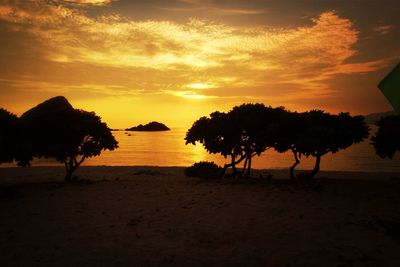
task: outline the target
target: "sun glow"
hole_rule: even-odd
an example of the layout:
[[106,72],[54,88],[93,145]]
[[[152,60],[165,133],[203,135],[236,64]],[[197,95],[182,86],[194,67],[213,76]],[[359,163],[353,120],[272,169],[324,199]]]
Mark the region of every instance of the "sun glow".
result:
[[177,91],[173,92],[169,92],[173,95],[188,99],[194,99],[201,100],[206,99],[215,98],[215,96],[210,96],[199,94],[193,91]]
[[216,86],[214,86],[210,84],[204,83],[190,83],[192,84],[187,84],[185,87],[193,89],[207,89],[215,87]]

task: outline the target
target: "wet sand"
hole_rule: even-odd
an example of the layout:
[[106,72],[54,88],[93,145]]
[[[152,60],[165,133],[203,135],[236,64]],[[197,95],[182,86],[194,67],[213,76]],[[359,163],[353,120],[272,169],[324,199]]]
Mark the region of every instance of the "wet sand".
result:
[[[400,174],[389,173],[322,172],[310,183],[290,184],[287,171],[271,171],[272,179],[261,178],[209,181],[184,177],[183,168],[173,167],[82,167],[76,174],[85,181],[69,185],[63,182],[64,169],[56,167],[36,167],[32,168],[0,168],[0,266],[225,266],[400,266]],[[266,171],[258,171],[254,177],[267,176]]]

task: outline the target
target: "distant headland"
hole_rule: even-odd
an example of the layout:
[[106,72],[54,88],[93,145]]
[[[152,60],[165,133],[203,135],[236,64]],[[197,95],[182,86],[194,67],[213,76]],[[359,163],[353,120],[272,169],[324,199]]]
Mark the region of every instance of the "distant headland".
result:
[[162,123],[161,123],[154,121],[144,125],[141,124],[137,126],[130,128],[124,129],[127,131],[167,131],[171,129],[167,127],[167,126]]
[[369,124],[374,124],[382,118],[387,116],[396,115],[396,112],[394,111],[387,111],[385,112],[381,112],[373,113],[366,115],[365,116],[365,121]]

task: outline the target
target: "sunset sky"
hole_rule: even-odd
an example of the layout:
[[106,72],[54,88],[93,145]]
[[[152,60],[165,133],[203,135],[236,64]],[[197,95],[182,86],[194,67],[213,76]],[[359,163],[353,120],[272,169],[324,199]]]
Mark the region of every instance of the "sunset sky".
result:
[[97,112],[112,128],[123,128],[154,120],[163,122],[170,126],[188,126],[199,117],[216,110],[227,110],[235,105],[247,102],[261,102],[267,105],[284,106],[291,110],[323,109],[331,112],[348,111],[354,114],[365,114],[392,109],[376,85],[400,60],[400,2],[396,0],[329,0],[323,1],[297,0],[149,0],[143,1],[115,0],[58,0],[38,1],[18,0],[12,1],[0,0],[0,106],[18,115],[44,100],[57,95],[65,95],[75,107]]

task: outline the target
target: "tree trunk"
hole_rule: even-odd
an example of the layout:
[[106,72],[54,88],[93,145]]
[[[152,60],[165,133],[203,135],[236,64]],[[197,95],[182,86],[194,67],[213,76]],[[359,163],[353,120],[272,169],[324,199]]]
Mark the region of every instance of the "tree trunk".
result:
[[74,167],[74,163],[72,158],[69,159],[69,160],[65,162],[66,171],[66,175],[64,180],[67,182],[71,182],[72,180],[72,175],[75,169]]
[[222,175],[223,176],[220,178],[224,178],[226,174],[226,171],[229,166],[229,164],[224,164]]
[[252,155],[250,155],[247,157],[248,163],[246,174],[247,177],[250,177],[251,173],[251,167],[252,159]]
[[76,170],[81,164],[85,159],[85,156],[83,156],[79,162],[78,160],[77,162],[76,157],[70,157],[65,163],[66,171],[66,175],[64,180],[67,182],[71,182],[73,180],[72,177],[73,174]]
[[300,163],[300,161],[297,155],[297,153],[293,148],[292,151],[295,159],[295,163],[290,167],[290,180],[293,181],[295,176],[295,170],[296,166]]
[[246,175],[246,171],[248,162],[248,158],[246,157],[243,168],[241,175],[242,177]]
[[245,160],[245,156],[243,156],[239,159],[236,161],[235,162],[235,157],[233,153],[231,155],[231,162],[230,164],[226,164],[224,165],[222,178],[224,178],[226,173],[226,171],[230,166],[232,169],[232,176],[235,177],[237,173],[236,166],[238,164],[243,161],[244,158]]
[[317,154],[316,159],[315,165],[313,170],[310,174],[310,178],[314,178],[317,173],[318,173],[320,169],[320,165],[321,157],[322,156],[318,155]]
[[231,155],[231,161],[232,173],[232,177],[235,178],[237,173],[235,161],[235,157],[233,153]]
[[73,180],[72,175],[74,171],[75,170],[69,170],[71,171],[67,171],[66,175],[64,180],[67,182],[72,182]]

